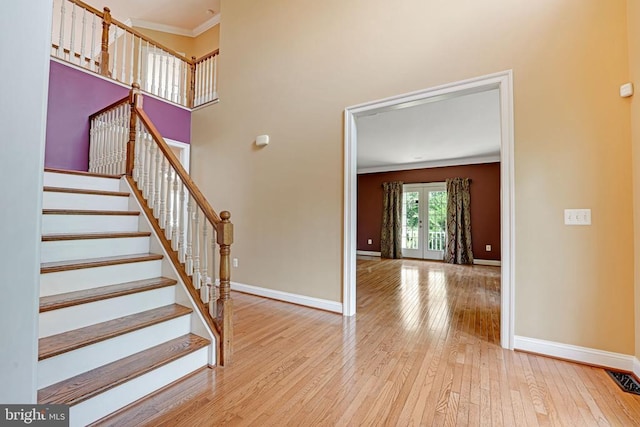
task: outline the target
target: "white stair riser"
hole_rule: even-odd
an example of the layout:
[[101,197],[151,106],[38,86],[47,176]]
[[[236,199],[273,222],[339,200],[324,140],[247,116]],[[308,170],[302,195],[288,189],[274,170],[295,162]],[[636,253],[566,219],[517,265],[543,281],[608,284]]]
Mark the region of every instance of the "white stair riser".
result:
[[162,260],[147,261],[99,267],[40,274],[40,296],[46,296],[64,293],[139,280],[148,279],[161,276],[162,266]]
[[73,240],[49,241],[42,242],[41,247],[41,263],[76,260],[116,256],[131,255],[149,252],[149,237],[131,237],[129,238],[117,238],[95,239]]
[[190,329],[190,314],[170,320],[135,331],[126,334],[53,357],[38,362],[38,388],[43,388],[58,382],[115,361],[189,333]]
[[130,232],[138,230],[138,225],[139,217],[134,215],[69,215],[47,214],[43,215],[42,228],[42,234],[65,233],[113,232]]
[[63,209],[86,210],[128,210],[128,197],[104,195],[100,195],[76,193],[69,193],[50,191],[43,191],[43,209]]
[[135,401],[156,390],[165,386],[198,369],[207,365],[207,355],[208,349],[205,347],[130,381],[109,390],[70,408],[70,426],[84,426],[109,414]]
[[120,179],[104,178],[100,177],[86,176],[71,174],[67,174],[51,172],[44,172],[44,186],[69,188],[98,190],[103,191],[119,191],[120,187]]
[[171,286],[90,303],[40,313],[39,320],[39,334],[40,338],[76,329],[144,311],[175,303],[175,287]]

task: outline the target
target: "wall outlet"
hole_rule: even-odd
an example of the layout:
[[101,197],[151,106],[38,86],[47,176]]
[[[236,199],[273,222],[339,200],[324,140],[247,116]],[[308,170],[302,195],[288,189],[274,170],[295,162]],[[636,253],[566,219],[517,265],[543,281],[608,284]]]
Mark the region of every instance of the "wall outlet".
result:
[[564,225],[591,225],[591,209],[564,209]]
[[486,251],[489,252],[492,250],[492,246],[490,245],[486,245],[485,248]]
[[233,258],[232,263],[233,267],[238,267],[238,258]]
[[372,239],[368,239],[367,242],[367,244],[371,245],[372,243]]

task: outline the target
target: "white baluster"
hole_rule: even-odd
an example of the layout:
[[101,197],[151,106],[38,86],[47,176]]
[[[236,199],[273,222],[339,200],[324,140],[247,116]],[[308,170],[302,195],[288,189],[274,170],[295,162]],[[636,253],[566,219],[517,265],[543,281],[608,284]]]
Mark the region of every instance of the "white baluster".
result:
[[134,82],[134,62],[135,40],[135,36],[134,34],[130,34],[131,45],[130,52],[129,79],[128,83],[130,83],[130,84]]
[[[167,170],[167,191],[166,202],[165,225],[165,236],[167,240],[171,240],[173,232],[173,220],[174,194],[173,190],[174,186],[173,184],[176,178],[173,168],[169,167]],[[167,165],[170,166],[168,160],[167,158]]]
[[187,65],[185,62],[184,72],[183,89],[183,100],[185,105],[186,105],[189,98],[190,88],[189,80],[190,78],[191,72],[191,68],[188,63]]
[[117,68],[118,46],[117,39],[118,41],[118,33],[119,27],[114,25],[113,47],[112,66],[111,75],[114,79],[118,80],[117,72],[118,68]]
[[95,134],[94,163],[95,165],[92,171],[93,172],[99,173],[101,164],[101,116],[96,116],[98,117],[94,118]]
[[187,210],[186,239],[185,262],[185,268],[187,275],[192,276],[193,274],[193,250],[192,243],[193,227],[194,211],[193,204],[193,200],[190,194],[188,195]]
[[143,71],[142,75],[144,79],[144,86],[148,92],[151,92],[151,82],[149,79],[149,52],[150,54],[149,47],[149,42],[145,40],[146,46],[143,56],[141,51],[141,55],[143,59]]
[[146,128],[143,128],[144,150],[143,174],[142,187],[141,187],[143,195],[146,199],[148,197],[149,185],[149,173],[151,158],[151,144],[148,132],[147,132]]
[[109,174],[113,174],[117,173],[117,169],[119,145],[118,110],[114,108],[111,112],[110,129],[110,138],[109,136],[111,162]]
[[136,128],[135,130],[136,134],[135,138],[134,155],[134,163],[133,178],[137,184],[139,183],[140,177],[140,168],[141,164],[140,159],[140,152],[141,152],[140,148],[142,144],[141,137],[140,138],[141,133],[140,126],[141,123],[139,119],[136,122]]
[[167,191],[169,176],[169,166],[166,160],[163,155],[162,162],[162,170],[163,172],[161,181],[162,185],[160,199],[160,227],[164,230],[166,230],[167,222],[167,205],[168,191]]
[[208,249],[209,245],[208,236],[208,222],[206,218],[203,213],[203,223],[202,238],[203,242],[202,261],[202,266],[201,279],[202,283],[201,294],[201,298],[203,303],[208,303],[210,294],[210,287],[208,284]]
[[82,29],[81,48],[80,52],[79,65],[84,67],[84,63],[86,58],[85,50],[86,40],[86,18],[87,10],[83,8],[82,11]]
[[137,79],[136,81],[143,87],[141,83],[142,64],[143,60],[142,42],[142,38],[138,37],[138,54],[137,75]]
[[179,179],[178,175],[176,171],[174,171],[173,192],[173,205],[172,214],[171,243],[172,249],[176,252],[178,249],[178,235],[179,203],[179,183],[178,185]]
[[151,88],[150,92],[157,95],[156,89],[157,87],[157,80],[156,75],[158,70],[157,69],[157,63],[156,65],[157,59],[156,48],[154,44],[153,49],[153,53],[151,56],[152,59],[151,64]]
[[213,98],[211,99],[215,99],[218,98],[217,93],[217,63],[218,55],[216,54],[213,58]]
[[76,4],[74,3],[72,4],[71,25],[70,42],[69,55],[69,59],[68,57],[69,62],[73,62],[74,61],[75,51],[75,38],[76,16]]
[[125,158],[124,154],[123,127],[124,122],[123,111],[123,106],[118,106],[116,112],[117,118],[115,122],[115,129],[117,137],[115,141],[115,152],[116,156],[115,163],[115,174],[120,174],[121,170],[124,165]]
[[162,181],[163,180],[162,175],[162,164],[161,162],[163,158],[161,150],[157,150],[155,159],[156,165],[156,184],[154,188],[155,192],[154,201],[153,207],[154,217],[158,219],[160,218],[160,207],[161,201],[160,197]]
[[195,208],[194,223],[194,233],[193,256],[193,265],[194,270],[192,278],[193,284],[196,289],[200,289],[201,285],[200,264],[200,239],[199,216],[199,208],[197,205]]
[[104,140],[103,138],[104,155],[105,161],[104,173],[110,173],[111,157],[110,143],[111,141],[111,125],[113,117],[113,111],[108,111],[105,115]]
[[89,66],[88,68],[93,71],[95,64],[95,49],[96,45],[95,41],[96,27],[96,16],[97,15],[91,14],[92,18],[92,22],[91,45],[91,50]]
[[160,72],[159,79],[159,83],[160,87],[158,91],[158,96],[162,93],[161,97],[166,99],[167,79],[167,54],[162,50],[162,55],[159,59]]
[[177,103],[178,101],[178,69],[177,71],[178,65],[178,59],[174,58],[172,62],[173,67],[172,76],[171,96],[170,99],[175,102]]
[[207,95],[207,102],[213,100],[213,90],[214,92],[213,83],[213,57],[212,57],[207,60],[207,68],[208,72],[207,83],[208,88]]
[[185,187],[181,179],[179,182],[180,194],[179,221],[179,231],[178,252],[178,256],[181,263],[185,263],[186,256],[185,235],[186,230],[185,223],[185,219],[187,215],[187,211],[185,203]]
[[211,264],[210,273],[211,279],[210,283],[211,289],[209,305],[209,312],[211,316],[216,317],[217,315],[217,301],[219,297],[219,290],[215,283],[216,269],[216,265],[215,261],[216,255],[216,235],[215,226],[212,225],[211,248]]
[[197,101],[195,105],[201,105],[202,103],[202,63],[201,63],[197,65],[196,70],[196,91],[195,89],[196,94],[195,98]]
[[126,79],[126,70],[127,38],[128,33],[125,29],[122,36],[122,54],[121,77],[121,81],[125,82],[130,84],[132,82],[127,82]]
[[57,57],[64,58],[64,28],[66,9],[66,0],[61,1],[61,8],[60,29],[59,38],[58,42]]

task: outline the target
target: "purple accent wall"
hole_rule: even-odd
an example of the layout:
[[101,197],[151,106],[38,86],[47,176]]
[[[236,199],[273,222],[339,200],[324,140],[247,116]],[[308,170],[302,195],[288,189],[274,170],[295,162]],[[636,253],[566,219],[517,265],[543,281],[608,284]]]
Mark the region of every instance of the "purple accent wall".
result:
[[[45,166],[54,168],[87,171],[88,167],[89,125],[88,116],[114,102],[127,96],[128,89],[95,76],[51,60],[50,72],[45,155]],[[190,143],[191,131],[191,112],[146,95],[143,106],[145,111],[154,123],[163,137],[183,142]]]

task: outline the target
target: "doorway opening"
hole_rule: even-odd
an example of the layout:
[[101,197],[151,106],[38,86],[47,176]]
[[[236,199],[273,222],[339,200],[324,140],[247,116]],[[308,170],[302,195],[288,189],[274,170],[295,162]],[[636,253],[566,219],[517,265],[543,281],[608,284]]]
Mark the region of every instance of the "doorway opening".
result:
[[444,255],[446,232],[447,197],[446,186],[444,182],[424,184],[403,184],[402,223],[402,257],[434,260],[442,260]]
[[358,133],[356,119],[360,117],[464,95],[497,89],[499,94],[500,110],[500,227],[501,257],[500,290],[500,342],[502,347],[513,349],[514,329],[514,237],[514,196],[513,192],[514,172],[513,149],[513,92],[512,73],[510,70],[494,74],[444,85],[416,92],[396,96],[350,107],[345,110],[345,131],[344,232],[343,265],[343,315],[348,316],[356,315],[356,309],[357,187],[357,147]]

